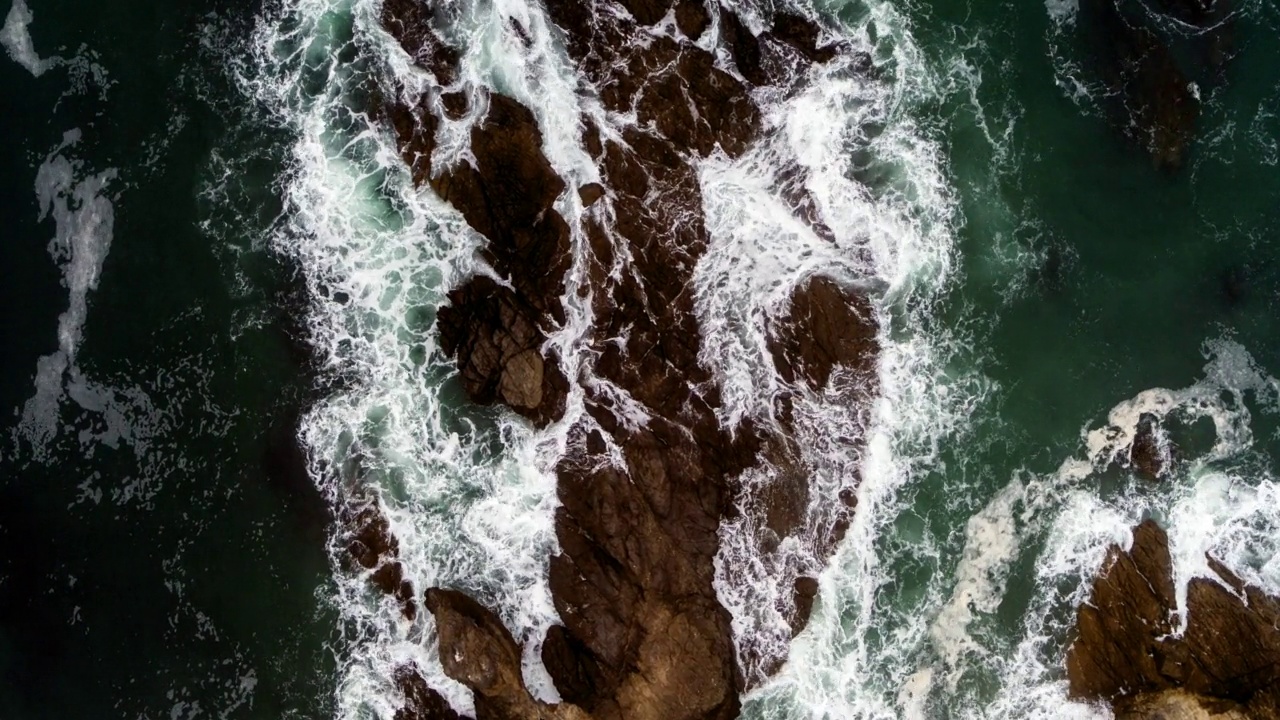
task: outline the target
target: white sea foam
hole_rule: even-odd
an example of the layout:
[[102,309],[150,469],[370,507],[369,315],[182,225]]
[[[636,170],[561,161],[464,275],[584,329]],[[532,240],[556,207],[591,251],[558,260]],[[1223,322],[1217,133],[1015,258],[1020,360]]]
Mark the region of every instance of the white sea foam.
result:
[[[566,440],[564,429],[582,411],[580,394],[571,395],[565,421],[541,433],[502,412],[475,408],[466,402],[430,328],[447,291],[481,268],[475,254],[483,240],[430,191],[416,191],[390,138],[364,115],[360,98],[371,80],[413,98],[424,89],[421,73],[377,23],[377,2],[297,0],[262,18],[252,44],[252,57],[237,69],[245,90],[296,137],[283,183],[287,210],[271,243],[300,266],[311,294],[310,333],[324,366],[344,383],[305,417],[302,432],[314,475],[336,508],[371,497],[390,521],[408,577],[419,591],[434,585],[465,589],[498,613],[525,648],[525,676],[535,694],[551,701],[558,697],[539,659],[541,638],[556,616],[547,587],[547,560],[556,547],[551,515],[556,504],[553,468]],[[443,30],[463,47],[460,87],[487,86],[511,94],[533,110],[544,133],[544,152],[570,187],[596,179],[596,170],[578,143],[580,108],[574,78],[537,3],[499,2],[461,5]],[[349,635],[337,694],[340,717],[392,717],[400,702],[391,682],[395,666],[413,662],[459,711],[471,711],[470,692],[444,675],[435,652],[433,619],[426,612],[409,624],[391,600],[373,593],[364,575],[339,572],[335,597]],[[576,261],[566,282],[567,323],[549,342],[571,377],[579,374],[575,345],[589,321],[589,302],[576,297],[582,269]],[[468,130],[483,110],[483,96],[470,90],[478,112],[443,125],[436,166],[466,160]],[[582,244],[578,194],[568,191],[556,206],[571,224],[574,255]],[[360,50],[351,61],[337,59],[349,33]],[[346,552],[336,537],[331,550],[337,567]],[[528,47],[510,30],[514,21],[533,41]]]
[[33,42],[29,32],[29,27],[35,16],[23,0],[14,0],[0,31],[0,45],[4,46],[11,59],[24,67],[34,76],[38,77],[51,68],[63,62],[62,58],[55,56],[48,58],[41,58],[34,48]]
[[81,139],[80,129],[66,131],[60,145],[46,157],[36,174],[35,192],[40,211],[39,220],[53,219],[56,231],[48,246],[50,256],[63,272],[63,284],[68,290],[68,308],[58,318],[57,351],[38,359],[35,377],[35,393],[24,406],[15,434],[30,444],[34,458],[45,458],[46,446],[57,434],[61,426],[59,411],[65,383],[71,399],[85,409],[102,413],[109,426],[102,438],[113,443],[134,437],[121,412],[104,399],[103,392],[83,377],[75,364],[87,317],[89,295],[97,288],[103,266],[111,245],[114,220],[114,205],[105,191],[118,174],[114,168],[86,175],[83,162],[67,154]]
[[[885,601],[896,582],[894,563],[929,563],[937,549],[928,533],[903,537],[899,522],[919,484],[937,470],[941,442],[962,437],[989,389],[979,375],[950,373],[947,368],[964,343],[944,331],[930,331],[932,310],[954,277],[956,207],[944,173],[942,151],[913,113],[917,102],[961,91],[965,83],[937,77],[912,42],[907,22],[889,5],[874,4],[844,39],[872,51],[878,65],[895,69],[881,83],[846,74],[839,65],[817,69],[805,91],[784,103],[766,103],[771,140],[733,166],[705,166],[703,180],[714,244],[699,269],[700,313],[706,336],[703,361],[718,370],[726,396],[725,421],[764,416],[780,382],[771,372],[760,327],[778,313],[793,287],[811,274],[827,273],[846,283],[871,280],[885,292],[875,296],[883,349],[877,371],[881,397],[873,402],[869,419],[851,412],[848,395],[802,396],[797,405],[799,439],[813,478],[809,520],[838,505],[837,492],[857,484],[857,509],[845,538],[829,565],[806,539],[760,559],[752,527],[742,522],[723,526],[717,581],[719,596],[733,616],[741,656],[785,652],[788,636],[779,611],[789,608],[790,577],[821,570],[819,593],[807,630],[791,643],[787,666],[746,698],[743,715],[752,718],[850,718],[924,716],[935,673],[919,663],[931,640],[929,616]],[[809,172],[807,186],[837,240],[828,245],[781,209],[760,180],[792,156]],[[938,608],[944,599],[935,585],[920,601]],[[771,479],[747,477],[748,487]]]

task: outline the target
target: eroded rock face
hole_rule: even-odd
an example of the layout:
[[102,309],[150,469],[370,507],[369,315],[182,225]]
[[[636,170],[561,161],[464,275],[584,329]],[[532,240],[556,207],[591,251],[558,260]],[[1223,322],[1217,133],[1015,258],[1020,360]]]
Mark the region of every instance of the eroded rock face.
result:
[[[440,627],[440,654],[448,673],[475,690],[480,718],[577,717],[677,720],[736,718],[742,685],[727,612],[719,605],[713,583],[720,521],[734,506],[734,478],[760,461],[763,445],[784,447],[788,441],[747,424],[729,433],[715,416],[721,400],[713,376],[699,364],[700,334],[691,288],[694,269],[709,243],[695,161],[712,153],[739,156],[758,138],[762,117],[742,79],[718,66],[715,56],[687,40],[707,33],[711,15],[699,0],[546,0],[546,10],[563,32],[569,54],[609,112],[635,115],[638,124],[603,132],[584,117],[583,144],[598,166],[600,182],[578,189],[588,247],[586,266],[594,324],[585,340],[594,381],[583,385],[587,418],[570,428],[570,446],[556,469],[561,506],[555,518],[561,552],[550,560],[550,586],[563,626],[551,628],[543,645],[543,660],[565,702],[553,707],[530,698],[520,676],[520,652],[510,635],[488,611],[459,593],[433,589],[426,600]],[[456,77],[456,54],[442,51],[425,9],[404,13],[388,2],[382,23],[441,84],[412,106],[394,104],[383,110],[417,183],[429,186],[489,240],[484,257],[500,281],[479,275],[452,292],[437,321],[443,350],[456,359],[464,388],[475,402],[503,404],[540,425],[561,419],[569,386],[583,379],[565,377],[545,340],[566,319],[560,300],[569,263],[569,227],[553,206],[568,193],[542,151],[542,135],[531,112],[510,98],[489,92],[487,113],[470,134],[473,163],[434,168],[435,132],[450,116],[448,78]],[[780,324],[778,361],[787,377],[825,383],[837,363],[866,368],[874,351],[875,324],[863,297],[823,280],[797,293],[795,317]],[[779,16],[765,39],[738,39],[767,46],[759,70],[746,77],[748,83],[793,83],[807,64],[831,59],[838,50],[819,47],[820,29],[800,16]],[[811,577],[796,582],[796,628],[802,627],[817,588]],[[648,26],[673,20],[680,34],[650,33]],[[625,419],[638,410],[650,418],[641,426]],[[800,468],[796,493],[806,489]]]
[[474,690],[477,720],[508,718],[524,718],[544,720],[587,720],[588,716],[572,704],[547,704],[534,699],[524,683],[521,671],[521,651],[511,634],[494,614],[464,594],[456,591],[434,588],[427,591],[424,603],[436,618],[440,659],[446,674]]
[[[1210,557],[1210,564],[1222,583],[1198,577],[1187,586],[1187,629],[1181,637],[1172,636],[1176,604],[1167,535],[1150,519],[1135,528],[1132,548],[1126,553],[1116,546],[1110,550],[1089,602],[1079,609],[1075,639],[1067,653],[1066,666],[1072,698],[1111,702],[1119,717],[1148,718],[1176,716],[1173,710],[1195,717],[1273,717],[1280,706],[1280,602],[1245,584]],[[1209,715],[1194,715],[1202,710]]]
[[404,697],[404,705],[395,712],[394,720],[459,720],[460,716],[455,712],[444,698],[429,686],[416,667],[404,665],[395,669],[394,678],[397,686]]

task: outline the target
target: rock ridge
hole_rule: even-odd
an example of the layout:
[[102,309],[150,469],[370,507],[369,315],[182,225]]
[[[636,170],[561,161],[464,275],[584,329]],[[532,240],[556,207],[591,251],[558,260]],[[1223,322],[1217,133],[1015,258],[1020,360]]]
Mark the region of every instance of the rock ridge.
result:
[[[554,705],[536,700],[522,682],[519,646],[494,614],[462,593],[437,587],[426,591],[425,606],[435,616],[444,671],[475,692],[477,718],[714,719],[736,718],[743,684],[727,610],[720,606],[713,583],[721,520],[735,511],[736,477],[793,442],[782,433],[747,422],[731,431],[721,426],[716,413],[721,403],[715,379],[698,361],[701,334],[691,292],[694,268],[710,244],[695,161],[716,154],[739,157],[760,137],[763,117],[751,94],[752,85],[792,85],[811,62],[827,62],[843,49],[819,45],[820,27],[799,15],[778,14],[767,31],[756,37],[725,7],[708,7],[698,0],[546,0],[545,10],[562,33],[570,58],[607,111],[636,117],[636,124],[605,132],[584,116],[581,140],[598,168],[600,181],[570,192],[543,152],[543,136],[533,113],[510,96],[478,88],[457,88],[459,54],[433,28],[437,14],[429,2],[386,0],[381,24],[437,83],[412,104],[390,102],[377,109],[390,127],[416,184],[429,187],[489,241],[481,253],[492,274],[476,275],[451,292],[436,321],[443,351],[455,360],[466,394],[479,404],[502,404],[540,427],[562,420],[571,386],[581,385],[586,413],[569,427],[569,447],[556,468],[558,499],[555,526],[561,551],[550,560],[550,588],[562,624],[548,630],[541,657],[563,701]],[[838,364],[870,378],[876,351],[876,324],[864,295],[817,276],[796,291],[792,313],[772,330],[779,373],[799,387],[821,390]],[[570,263],[570,227],[555,205],[576,195],[581,207],[588,283],[579,291],[595,315],[585,343],[583,377],[568,378],[547,339],[567,321],[563,300]],[[460,91],[488,106],[470,134],[472,162],[438,168],[433,161],[440,123],[458,114]],[[454,716],[413,668],[403,668],[395,678],[406,701],[398,720]],[[794,507],[808,492],[804,471],[797,467],[796,480],[767,505],[781,536],[799,530],[803,517],[771,506]],[[712,53],[690,42],[709,30],[714,13],[726,28],[739,75],[723,68]],[[793,628],[802,629],[818,587],[812,577],[796,580]],[[673,17],[680,35],[650,31]],[[630,419],[637,409],[649,418],[641,425]],[[806,222],[821,222],[812,208]]]
[[1070,695],[1075,699],[1109,702],[1120,719],[1143,720],[1161,718],[1280,718],[1280,600],[1246,584],[1210,556],[1206,558],[1217,579],[1193,578],[1187,588],[1185,631],[1177,635],[1176,599],[1167,534],[1153,520],[1146,520],[1134,529],[1132,547],[1127,551],[1115,545],[1109,550],[1088,602],[1079,608],[1075,636],[1065,658]]

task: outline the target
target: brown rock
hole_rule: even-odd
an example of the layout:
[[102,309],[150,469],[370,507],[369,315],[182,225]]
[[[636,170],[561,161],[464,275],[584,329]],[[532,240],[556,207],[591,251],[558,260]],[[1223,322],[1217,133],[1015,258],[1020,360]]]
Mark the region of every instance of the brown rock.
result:
[[869,300],[864,294],[843,288],[831,278],[816,275],[793,292],[789,313],[775,326],[770,329],[769,344],[772,355],[782,377],[790,382],[803,380],[815,391],[826,386],[835,367],[844,366],[853,370],[869,382],[873,382],[874,361],[878,354],[877,329]]
[[598,183],[589,183],[579,188],[579,196],[584,208],[591,206],[606,194],[603,186]]
[[676,6],[676,21],[679,28],[687,37],[693,40],[698,40],[710,25],[711,19],[706,7],[702,0],[678,0]]
[[[625,419],[613,396],[585,386],[585,408],[591,420],[571,427],[568,448],[556,470],[561,507],[555,516],[560,553],[550,560],[550,587],[563,624],[547,631],[542,658],[565,703],[551,707],[530,697],[520,676],[520,648],[492,614],[460,593],[432,590],[427,601],[439,624],[439,649],[448,674],[474,689],[478,717],[580,717],[673,720],[726,720],[737,716],[742,685],[728,615],[718,602],[713,584],[721,518],[734,509],[735,478],[758,461],[762,447],[788,448],[787,438],[771,439],[749,424],[728,433],[718,420],[719,393],[712,375],[699,364],[700,332],[690,290],[695,266],[709,244],[698,175],[690,159],[720,151],[738,157],[756,140],[762,119],[744,82],[717,67],[716,56],[684,39],[704,34],[711,18],[700,0],[546,0],[547,12],[563,33],[567,52],[610,112],[635,114],[638,123],[606,137],[584,119],[584,144],[599,167],[601,182],[578,189],[585,207],[609,192],[609,228],[600,212],[585,214],[587,276],[595,323],[584,340],[593,375],[620,389],[650,417],[640,428]],[[542,136],[532,113],[508,97],[489,93],[487,114],[470,135],[473,162],[450,168],[431,167],[436,131],[451,102],[436,87],[412,106],[385,111],[417,183],[429,185],[489,241],[483,254],[501,282],[481,274],[451,292],[436,321],[443,351],[456,359],[462,385],[475,402],[503,404],[542,425],[562,416],[569,385],[556,358],[542,353],[549,333],[566,320],[561,298],[569,259],[569,228],[553,205],[566,187],[542,153]],[[789,321],[779,328],[779,353],[825,383],[836,363],[865,368],[875,328],[862,298],[833,286],[799,292]],[[782,17],[764,43],[755,84],[795,79],[794,69],[826,54],[816,46],[817,28],[801,17]],[[795,477],[765,512],[784,534],[801,524],[808,496],[805,469],[797,464]],[[806,578],[795,583],[797,616],[807,616],[816,587]],[[673,13],[683,36],[653,35],[647,29]],[[852,345],[834,333],[841,322],[859,338]],[[742,47],[762,47],[744,28]],[[621,449],[621,465],[608,448]]]
[[1130,465],[1139,476],[1150,481],[1157,481],[1163,477],[1167,471],[1171,458],[1166,442],[1161,443],[1163,434],[1154,415],[1144,413],[1139,419],[1133,442],[1130,449]]
[[488,610],[464,594],[455,591],[432,588],[426,592],[425,605],[436,616],[440,659],[447,675],[469,687],[475,694],[477,720],[589,720],[589,716],[579,708],[565,703],[552,705],[535,700],[523,682],[520,649],[505,626]]
[[1118,717],[1160,717],[1156,709],[1165,704],[1187,704],[1166,693],[1177,690],[1195,697],[1199,705],[1214,713],[1243,712],[1245,717],[1272,717],[1280,699],[1280,602],[1245,584],[1210,558],[1210,565],[1230,590],[1212,580],[1197,577],[1188,586],[1186,631],[1176,638],[1172,616],[1176,603],[1166,534],[1150,519],[1135,528],[1133,546],[1127,553],[1114,546],[1109,552],[1088,604],[1080,607],[1075,638],[1065,657],[1070,693],[1076,699],[1109,701],[1116,707]]
[[445,43],[433,28],[428,4],[417,0],[384,0],[380,17],[382,26],[391,34],[419,66],[432,72],[442,84],[449,85],[455,82],[458,70],[459,53]]
[[429,686],[416,667],[409,665],[401,665],[394,672],[394,680],[404,699],[404,705],[395,712],[394,720],[459,720],[460,716],[452,708],[445,699]]
[[750,82],[757,85],[768,84],[768,78],[763,65],[763,56],[759,41],[738,15],[722,5],[720,15],[722,41],[726,44],[736,67],[741,75]]
[[484,255],[495,271],[510,281],[510,288],[479,275],[449,294],[450,304],[439,311],[438,319],[443,351],[457,358],[465,390],[474,401],[487,405],[504,398],[516,412],[543,426],[562,414],[568,385],[554,358],[543,358],[541,349],[553,325],[565,321],[561,301],[568,262],[568,226],[552,206],[565,187],[541,151],[542,135],[530,110],[503,95],[489,94],[487,116],[472,130],[471,149],[476,162],[436,171],[430,166],[440,120],[434,105],[426,96],[413,108],[397,106],[387,110],[404,156],[417,183],[429,183],[439,196],[458,208],[471,226],[490,240]]
[[490,404],[504,400],[517,412],[541,426],[553,421],[563,413],[568,384],[557,363],[543,360],[540,350],[546,336],[537,324],[542,320],[540,313],[523,296],[485,276],[478,276],[449,294],[450,305],[440,310],[437,322],[443,351],[457,358],[463,386],[470,398],[481,404]]
[[364,570],[369,571],[369,582],[385,594],[393,597],[399,602],[403,616],[412,622],[417,616],[417,607],[413,585],[404,575],[404,566],[397,559],[399,548],[398,541],[391,532],[389,523],[375,500],[358,492],[340,514],[339,519],[344,536],[348,557]]
[[818,580],[812,577],[800,576],[794,582],[794,593],[795,616],[792,621],[792,636],[795,637],[805,627],[812,612],[813,603],[819,588]]
[[828,62],[838,54],[838,49],[830,46],[820,48],[817,43],[820,29],[812,20],[793,13],[781,12],[775,16],[772,31],[773,36],[794,48],[810,61],[821,63]]

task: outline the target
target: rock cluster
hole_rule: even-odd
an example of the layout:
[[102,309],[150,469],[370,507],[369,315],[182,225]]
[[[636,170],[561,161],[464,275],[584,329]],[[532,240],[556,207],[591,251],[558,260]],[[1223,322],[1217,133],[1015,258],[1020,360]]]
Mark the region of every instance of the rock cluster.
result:
[[[392,102],[381,108],[417,184],[429,186],[489,242],[482,253],[494,276],[478,275],[452,291],[437,320],[443,350],[456,361],[465,391],[477,403],[504,405],[540,426],[562,419],[570,384],[582,383],[587,417],[570,428],[570,446],[556,469],[560,504],[555,523],[561,552],[550,560],[550,587],[563,625],[549,629],[542,659],[564,702],[550,706],[531,697],[521,678],[519,647],[494,615],[466,596],[449,590],[429,589],[425,606],[437,617],[440,657],[448,674],[474,690],[478,718],[651,718],[663,720],[736,717],[743,683],[726,613],[712,586],[720,520],[733,510],[736,476],[791,440],[748,423],[729,432],[718,421],[719,394],[713,376],[697,362],[701,338],[691,290],[694,267],[709,243],[695,161],[714,153],[741,156],[759,136],[762,121],[750,85],[793,85],[810,63],[828,61],[842,49],[820,45],[820,28],[807,18],[781,13],[757,36],[727,8],[708,8],[699,0],[546,0],[546,10],[564,35],[567,51],[608,112],[636,117],[636,124],[604,130],[583,117],[582,142],[598,166],[600,182],[579,188],[587,246],[587,286],[581,289],[595,316],[585,343],[591,381],[567,377],[546,339],[565,322],[565,274],[570,265],[569,226],[554,206],[567,189],[543,152],[542,132],[529,108],[498,92],[458,88],[457,55],[434,30],[432,5],[421,0],[386,0],[381,23],[437,84],[411,105]],[[865,298],[830,279],[816,277],[795,293],[790,317],[773,330],[774,357],[783,377],[818,390],[840,363],[870,377],[877,330]],[[470,133],[471,162],[442,168],[433,164],[437,129],[471,102],[484,102],[484,115]],[[400,599],[394,545],[369,541],[386,527],[366,519],[356,559],[365,568],[379,568],[375,584]],[[401,719],[451,716],[411,667],[396,676],[406,702]],[[801,523],[794,509],[808,490],[801,468],[797,480],[770,505],[783,535]],[[710,29],[714,10],[735,67],[722,67],[714,54],[690,42]],[[795,630],[803,626],[817,586],[812,577],[796,582]],[[679,32],[650,32],[670,16]],[[635,407],[650,418],[642,425],[629,419]]]
[[1175,636],[1177,608],[1167,534],[1150,519],[1135,528],[1132,547],[1126,552],[1117,546],[1110,549],[1089,601],[1079,609],[1075,639],[1067,652],[1066,669],[1073,698],[1111,702],[1118,718],[1280,718],[1280,601],[1244,583],[1211,557],[1208,562],[1220,581],[1203,578],[1191,579],[1187,590],[1186,625],[1184,633]]

